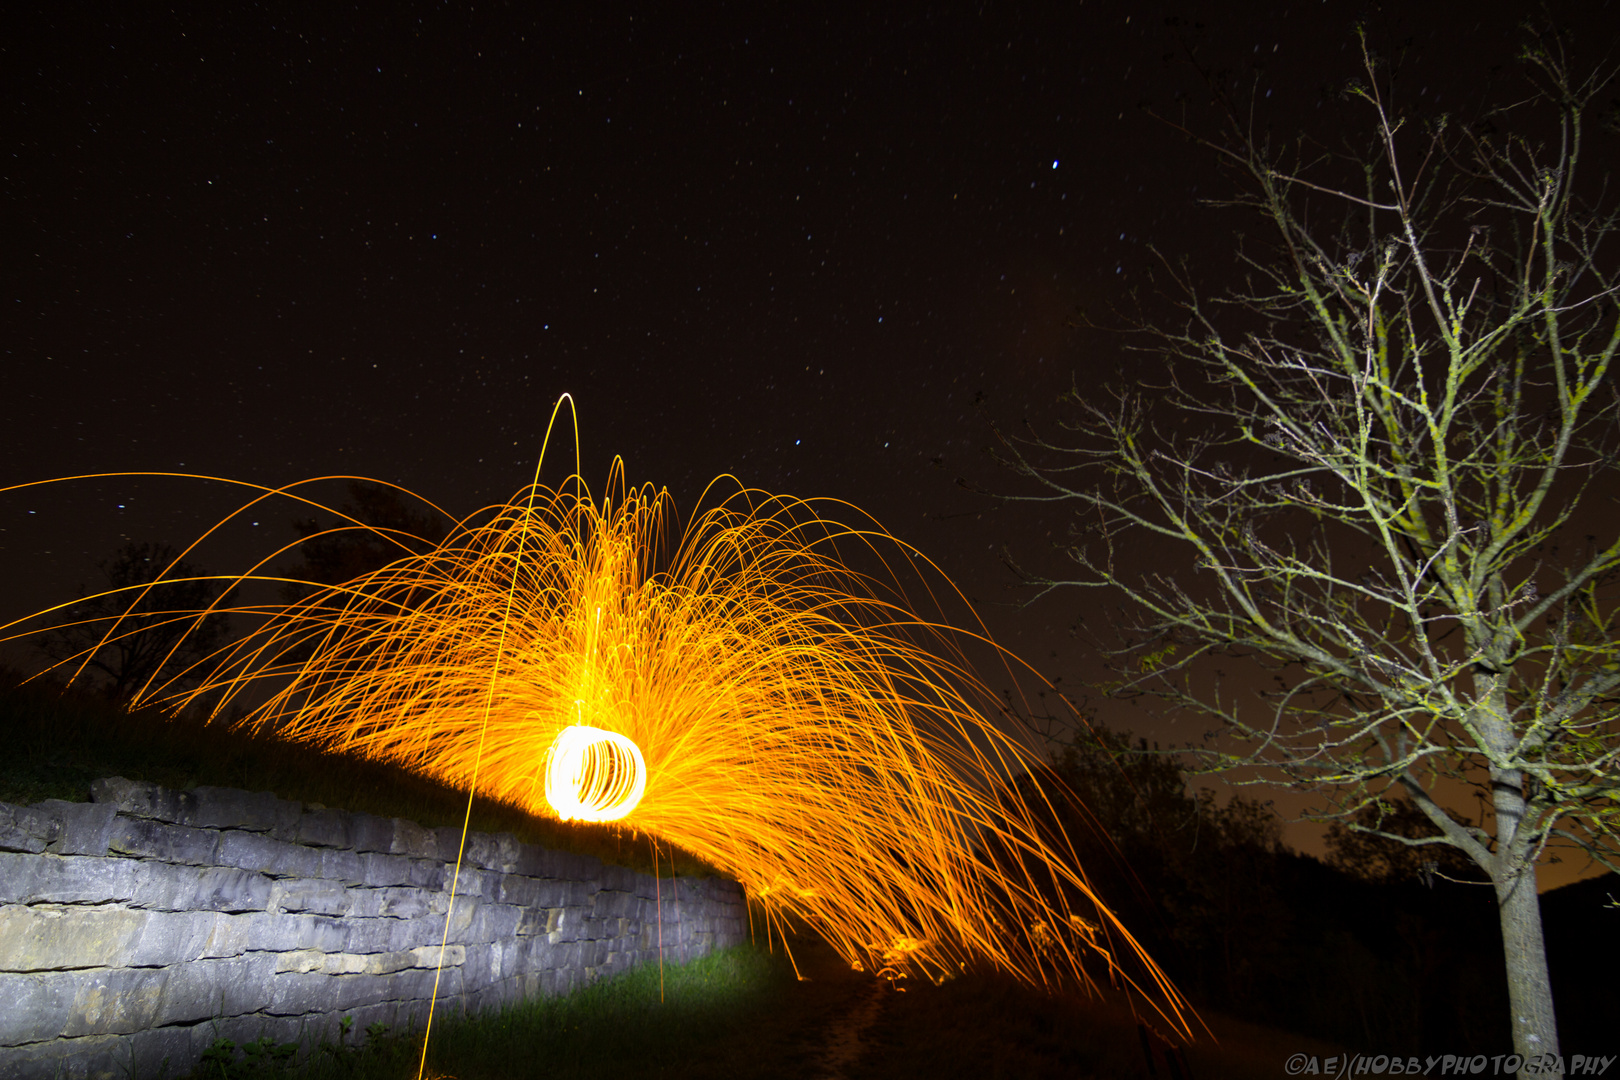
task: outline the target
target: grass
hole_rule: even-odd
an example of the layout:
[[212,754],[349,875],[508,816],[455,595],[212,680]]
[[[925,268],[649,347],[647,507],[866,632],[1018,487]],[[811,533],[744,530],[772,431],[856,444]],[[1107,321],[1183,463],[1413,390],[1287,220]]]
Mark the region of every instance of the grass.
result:
[[458,1020],[433,1041],[430,1058],[437,1071],[465,1080],[545,1078],[576,1080],[617,1077],[693,1077],[741,1074],[761,1025],[781,1009],[794,982],[791,970],[781,958],[744,945],[721,951],[679,967],[644,966],[562,998],[526,1002],[492,1016]]
[[[428,1061],[428,1076],[461,1080],[617,1080],[625,1076],[671,1078],[765,1075],[750,1068],[758,1047],[753,1036],[772,1025],[795,982],[786,960],[747,945],[719,951],[679,967],[650,964],[561,997],[528,1001],[494,1012],[467,1017],[455,1015],[451,1003],[442,1003],[435,1019]],[[246,1080],[251,1077],[309,1080],[399,1080],[416,1075],[421,1051],[420,1033],[377,1033],[360,1047],[352,1047],[346,1030],[336,1043],[327,1041],[301,1065],[264,1043],[232,1048],[221,1044],[189,1076],[190,1080]]]
[[[0,801],[24,806],[47,799],[87,802],[92,780],[117,775],[178,790],[207,785],[273,792],[280,798],[409,820],[428,827],[462,826],[467,806],[467,793],[390,764],[325,753],[310,745],[248,734],[221,722],[205,723],[188,717],[172,718],[154,709],[128,712],[95,693],[39,683],[22,684],[18,674],[0,670],[0,734],[8,751],[0,757]],[[654,869],[648,838],[615,826],[560,822],[486,799],[476,799],[473,807],[472,832],[509,832],[525,843],[588,855],[650,874]],[[674,852],[674,873],[711,876],[716,870],[685,852]],[[659,873],[671,874],[667,845],[660,845]]]
[[[817,1080],[831,1075],[825,1050],[873,990],[870,978],[851,972],[823,942],[801,936],[793,945],[801,982],[783,955],[744,945],[663,972],[662,994],[657,964],[644,967],[561,998],[527,1002],[481,1017],[436,1017],[426,1076],[443,1080],[670,1080],[727,1077],[736,1080]],[[841,1069],[847,1080],[1136,1080],[1147,1075],[1137,1021],[1121,1004],[1069,996],[1049,996],[995,973],[973,972],[939,986],[913,985],[900,993],[882,985],[876,1022],[852,1032],[862,1050]],[[192,1072],[188,1080],[406,1080],[415,1076],[421,1049],[420,1033],[380,1034],[358,1049],[330,1043],[303,1065],[272,1059],[270,1046],[219,1054]],[[1208,1013],[1213,1032],[1184,1049],[1194,1080],[1241,1080],[1282,1075],[1288,1056],[1299,1051],[1325,1058],[1345,1052],[1326,1043]],[[1173,1077],[1159,1050],[1156,1077]]]

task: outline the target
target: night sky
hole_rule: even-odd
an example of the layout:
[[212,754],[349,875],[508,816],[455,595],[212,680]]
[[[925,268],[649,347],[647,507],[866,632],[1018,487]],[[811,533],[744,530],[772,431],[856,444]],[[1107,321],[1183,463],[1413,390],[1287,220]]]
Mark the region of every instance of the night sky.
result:
[[[1113,377],[1119,343],[1069,328],[1076,308],[1104,309],[1142,276],[1148,243],[1193,254],[1212,282],[1229,267],[1232,220],[1194,202],[1227,189],[1209,159],[1140,110],[1199,87],[1185,54],[1257,80],[1257,116],[1277,129],[1335,136],[1346,113],[1323,92],[1356,74],[1355,19],[1403,57],[1402,92],[1429,105],[1465,107],[1511,66],[1521,8],[1433,2],[1403,13],[1334,1],[1193,6],[1087,2],[839,12],[821,4],[688,10],[685,5],[425,5],[215,5],[198,15],[99,5],[106,14],[12,13],[3,37],[5,318],[0,336],[0,485],[115,469],[195,472],[273,485],[325,474],[361,474],[400,483],[460,515],[505,498],[530,479],[552,405],[565,390],[578,402],[585,477],[598,484],[617,453],[633,482],[667,486],[685,510],[720,473],[777,493],[848,499],[937,560],[974,599],[1000,641],[1072,687],[1096,672],[1090,649],[1067,633],[1082,597],[1052,598],[1020,611],[1000,546],[1036,569],[1058,573],[1062,514],[1001,505],[957,485],[1017,490],[986,458],[990,423],[1053,425],[1058,393]],[[5,620],[71,597],[125,539],[187,543],[241,500],[215,485],[151,480],[80,482],[0,495]],[[294,507],[265,508],[200,555],[213,571],[291,539]],[[1615,37],[1613,0],[1567,5],[1581,34]],[[1103,719],[1179,741],[1190,736],[1108,705]],[[553,484],[573,469],[571,449],[545,471]]]

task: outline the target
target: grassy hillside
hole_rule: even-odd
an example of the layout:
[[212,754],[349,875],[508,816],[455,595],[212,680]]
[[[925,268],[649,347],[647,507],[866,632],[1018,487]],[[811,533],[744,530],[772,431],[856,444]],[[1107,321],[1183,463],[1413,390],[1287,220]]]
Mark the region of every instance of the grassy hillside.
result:
[[[281,798],[414,821],[429,827],[462,825],[467,807],[466,793],[397,766],[324,753],[309,745],[250,735],[224,724],[170,717],[153,709],[127,712],[99,695],[42,683],[23,684],[18,673],[0,671],[0,734],[8,751],[0,757],[0,802],[25,805],[49,798],[88,802],[90,782],[110,775],[151,782],[176,790],[208,785],[272,792]],[[565,823],[479,798],[473,804],[471,829],[482,832],[510,832],[526,843],[580,853],[647,872],[654,870],[648,837],[613,826]],[[708,876],[714,870],[685,852],[675,852],[675,872]],[[671,872],[667,849],[660,852],[658,871],[666,876]]]

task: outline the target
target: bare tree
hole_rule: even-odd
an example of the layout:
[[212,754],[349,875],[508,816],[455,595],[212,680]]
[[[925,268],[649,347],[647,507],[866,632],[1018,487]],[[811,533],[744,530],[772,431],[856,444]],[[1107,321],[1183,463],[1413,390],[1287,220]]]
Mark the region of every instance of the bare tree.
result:
[[[1001,456],[1040,489],[1022,497],[1079,506],[1066,551],[1079,569],[1065,579],[1028,575],[1043,588],[1104,587],[1125,598],[1116,690],[1146,693],[1221,721],[1200,752],[1206,765],[1322,794],[1322,817],[1422,850],[1448,844],[1488,876],[1499,904],[1515,1051],[1526,1058],[1559,1052],[1536,889],[1536,866],[1549,842],[1577,845],[1609,869],[1617,869],[1620,649],[1615,633],[1620,532],[1613,502],[1620,397],[1612,368],[1620,347],[1620,300],[1611,245],[1619,218],[1582,197],[1593,102],[1609,77],[1573,78],[1556,39],[1536,39],[1525,52],[1530,92],[1474,125],[1403,118],[1364,36],[1365,76],[1346,91],[1371,131],[1363,147],[1334,152],[1303,139],[1279,146],[1254,128],[1248,105],[1225,99],[1227,121],[1212,138],[1166,121],[1213,153],[1238,178],[1238,194],[1215,205],[1244,214],[1263,239],[1238,239],[1239,284],[1214,298],[1203,293],[1185,264],[1159,259],[1156,298],[1171,314],[1131,316],[1138,347],[1167,361],[1165,379],[1103,392],[1075,386],[1067,435],[1002,437]],[[1270,669],[1259,700],[1223,688],[1212,657],[1245,656]],[[1365,809],[1402,788],[1432,828],[1384,828]],[[1471,788],[1487,812],[1479,824],[1446,809]],[[1139,572],[1124,544],[1156,546],[1157,568]],[[1180,579],[1164,569],[1179,546],[1196,572]]]

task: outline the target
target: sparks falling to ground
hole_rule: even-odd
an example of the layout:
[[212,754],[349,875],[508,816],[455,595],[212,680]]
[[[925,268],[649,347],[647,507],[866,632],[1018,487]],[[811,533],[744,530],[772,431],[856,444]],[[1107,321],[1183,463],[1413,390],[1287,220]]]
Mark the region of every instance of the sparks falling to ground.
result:
[[257,629],[216,654],[185,689],[153,684],[142,695],[176,709],[204,707],[216,715],[260,695],[244,723],[342,753],[388,760],[535,814],[614,822],[685,849],[740,881],[770,931],[788,918],[809,922],[853,965],[891,975],[948,978],[972,961],[986,961],[1040,985],[1111,980],[1182,1027],[1182,999],[1093,891],[1039,789],[1026,779],[1040,764],[1018,740],[987,718],[1001,714],[953,642],[970,638],[920,616],[886,566],[918,555],[879,529],[843,527],[803,502],[743,489],[697,516],[672,540],[668,494],[627,485],[617,464],[607,488],[598,499],[577,476],[554,490],[536,484],[462,524],[434,548],[272,610],[254,606]]

